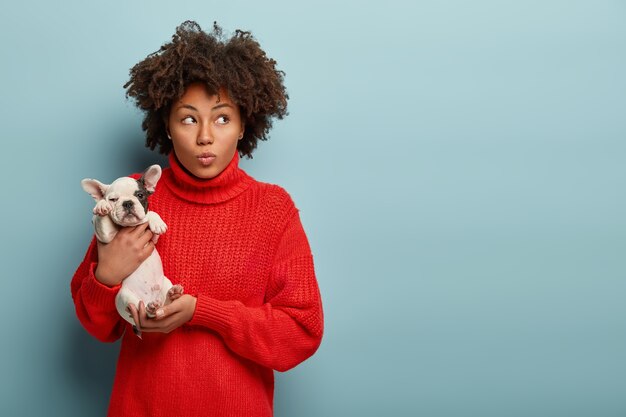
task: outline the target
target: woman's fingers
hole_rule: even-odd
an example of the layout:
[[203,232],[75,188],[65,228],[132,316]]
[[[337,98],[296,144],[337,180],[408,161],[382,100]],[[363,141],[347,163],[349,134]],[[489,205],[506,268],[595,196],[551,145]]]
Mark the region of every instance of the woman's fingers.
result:
[[129,305],[128,309],[136,325],[132,330],[141,338],[141,332],[157,332],[168,333],[183,325],[190,320],[195,308],[195,298],[190,296],[181,296],[182,300],[180,298],[168,305],[160,308],[165,313],[157,318],[151,318],[147,316],[146,307],[143,301],[139,302],[138,308],[133,305]]
[[150,231],[148,222],[147,222],[140,224],[130,229],[130,232],[136,236],[137,237],[143,236],[144,234],[149,233],[151,238],[151,236],[152,232]]
[[133,331],[140,339],[141,337],[141,321],[139,317],[139,313],[137,309],[134,304],[128,304],[128,309],[135,324],[133,327]]
[[135,227],[132,233],[136,236],[137,242],[141,250],[140,249],[142,259],[146,259],[151,253],[154,249],[154,241],[153,237],[154,235],[148,226],[148,222]]

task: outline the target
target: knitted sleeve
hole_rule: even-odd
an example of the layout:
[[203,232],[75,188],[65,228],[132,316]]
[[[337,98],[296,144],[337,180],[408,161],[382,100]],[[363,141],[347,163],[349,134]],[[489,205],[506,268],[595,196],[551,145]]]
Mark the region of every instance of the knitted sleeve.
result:
[[85,329],[93,336],[102,342],[112,342],[120,338],[124,331],[126,322],[119,316],[115,306],[115,298],[120,286],[108,287],[96,280],[94,273],[97,263],[97,247],[95,237],[91,243],[83,260],[76,271],[71,282],[71,292],[78,319]]
[[323,315],[320,294],[315,275],[312,254],[297,210],[294,206],[288,216],[288,220],[280,238],[272,267],[264,304],[256,308],[246,306],[239,301],[222,301],[198,294],[196,310],[189,324],[208,327],[218,332],[230,348],[239,355],[262,365],[278,371],[285,371],[294,367],[312,355],[320,345],[323,332]]

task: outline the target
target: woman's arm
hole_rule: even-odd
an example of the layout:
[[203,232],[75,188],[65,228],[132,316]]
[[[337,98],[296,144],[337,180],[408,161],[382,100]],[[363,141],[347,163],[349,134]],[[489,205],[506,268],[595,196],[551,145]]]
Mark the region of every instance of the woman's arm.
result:
[[83,260],[76,271],[71,282],[71,293],[75,306],[77,317],[87,332],[99,340],[105,342],[112,342],[118,339],[124,333],[124,322],[115,308],[115,297],[120,286],[109,287],[96,280],[95,273],[98,261],[96,241],[94,237]]
[[242,356],[267,367],[280,371],[285,371],[294,367],[312,355],[320,345],[323,332],[323,314],[320,294],[315,275],[312,254],[297,211],[293,206],[293,211],[281,236],[274,260],[266,293],[265,302],[261,307],[254,308],[245,306],[241,301],[222,301],[198,294],[195,308],[195,312],[189,324],[207,327],[217,331],[232,350]]
[[126,322],[119,315],[115,306],[115,298],[124,278],[134,271],[150,254],[154,248],[152,241],[152,235],[146,223],[135,227],[123,228],[110,243],[104,245],[93,239],[85,257],[72,278],[71,285],[71,292],[74,302],[78,319],[88,332],[99,340],[106,342],[112,342],[118,339],[123,334]]

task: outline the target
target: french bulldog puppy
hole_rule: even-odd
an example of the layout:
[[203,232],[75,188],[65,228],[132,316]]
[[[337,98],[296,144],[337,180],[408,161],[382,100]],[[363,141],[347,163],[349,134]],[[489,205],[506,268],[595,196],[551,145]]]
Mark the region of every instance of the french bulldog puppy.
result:
[[[93,197],[96,202],[93,219],[96,238],[103,243],[109,243],[122,227],[136,226],[147,222],[151,231],[154,233],[153,240],[155,244],[159,235],[166,232],[167,226],[158,214],[148,210],[148,198],[154,191],[162,172],[160,165],[151,165],[138,181],[129,177],[120,177],[110,184],[104,184],[94,179],[82,179],[81,184],[83,189]],[[135,334],[141,336],[130,314],[129,304],[133,304],[139,311],[139,302],[143,300],[148,317],[154,317],[159,308],[180,297],[184,293],[181,285],[174,286],[168,278],[164,276],[161,259],[156,248],[147,259],[130,275],[124,280],[115,300],[117,310],[123,319],[132,324]]]

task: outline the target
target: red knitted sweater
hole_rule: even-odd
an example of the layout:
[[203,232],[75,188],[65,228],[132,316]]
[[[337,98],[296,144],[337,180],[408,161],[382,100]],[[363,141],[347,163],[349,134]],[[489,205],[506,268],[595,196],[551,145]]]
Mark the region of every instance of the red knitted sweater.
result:
[[214,179],[201,181],[187,174],[172,155],[150,201],[150,209],[158,213],[168,225],[168,231],[159,238],[157,248],[163,261],[165,275],[175,284],[182,284],[186,292],[197,297],[196,309],[190,322],[170,333],[144,333],[142,341],[134,335],[128,323],[120,318],[113,303],[118,287],[109,288],[95,280],[94,271],[97,264],[97,251],[94,239],[70,284],[78,318],[87,331],[101,341],[111,342],[123,337],[108,416],[187,416],[272,416],[273,410],[274,370],[285,371],[302,362],[315,352],[321,342],[323,327],[321,300],[315,276],[311,251],[296,208],[289,195],[280,187],[256,181],[238,167],[239,158],[237,153],[225,170]]

